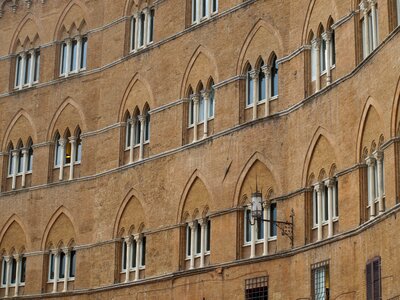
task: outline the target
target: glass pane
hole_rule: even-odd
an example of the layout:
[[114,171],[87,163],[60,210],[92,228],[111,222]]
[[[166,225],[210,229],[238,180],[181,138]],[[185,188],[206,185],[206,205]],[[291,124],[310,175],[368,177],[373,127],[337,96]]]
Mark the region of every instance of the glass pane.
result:
[[139,45],[142,46],[144,45],[144,37],[145,21],[145,15],[142,13],[141,12],[140,19],[140,41]]
[[363,58],[364,58],[368,55],[367,50],[366,40],[365,23],[365,18],[363,18],[361,24],[362,42]]
[[54,254],[50,254],[49,257],[49,279],[54,279]]
[[70,70],[71,72],[76,70],[77,68],[77,41],[75,40],[73,40],[71,44],[70,62]]
[[314,291],[315,299],[318,300],[325,300],[325,267],[322,267],[315,270],[314,271]]
[[20,269],[20,281],[21,283],[25,283],[26,271],[26,257],[22,257]]
[[38,50],[35,55],[35,59],[34,68],[35,68],[34,73],[34,82],[35,82],[39,81],[40,65],[40,53]]
[[212,12],[216,12],[218,8],[218,0],[212,0]]
[[16,263],[17,265],[16,259],[13,258],[11,261],[11,284],[15,284],[16,282]]
[[276,203],[271,203],[270,208],[270,220],[274,222],[271,222],[270,225],[270,237],[276,237],[277,235],[277,222],[276,224],[277,218],[277,208]]
[[13,175],[14,171],[14,162],[12,154],[12,149],[10,149],[8,157],[8,175]]
[[[126,134],[125,139],[126,143],[125,141],[125,146],[126,148],[130,147],[131,143],[131,139],[130,141],[131,135],[131,124],[127,121],[126,122],[125,132]],[[130,118],[128,116],[127,120]]]
[[131,37],[130,42],[130,48],[132,51],[135,47],[135,41],[136,25],[136,19],[133,17],[131,17],[131,21],[130,36]]
[[250,72],[248,72],[247,75],[247,105],[251,105],[253,102],[253,80],[250,75]]
[[261,219],[257,219],[257,239],[260,240],[264,239],[264,223]]
[[194,102],[191,98],[189,105],[189,110],[190,108],[189,115],[189,125],[192,125],[194,122]]
[[201,252],[201,226],[198,222],[196,226],[196,254],[202,253]]
[[320,59],[320,69],[321,73],[325,71],[326,69],[326,41],[323,39],[321,39]]
[[277,96],[278,94],[278,65],[275,57],[272,68],[271,69],[271,97]]
[[153,41],[154,29],[154,9],[151,9],[150,12],[150,18],[149,23],[150,21],[149,28],[149,42],[152,42]]
[[69,274],[70,279],[75,277],[76,269],[76,252],[74,249],[72,252],[71,250],[70,257]]
[[209,106],[208,111],[208,117],[210,118],[214,117],[214,105],[215,105],[214,103],[215,91],[213,87],[211,87],[210,92]]
[[20,75],[21,69],[22,57],[20,56],[18,56],[16,62],[16,69],[15,82],[15,86],[19,86],[20,84]]
[[199,107],[198,118],[198,122],[200,122],[204,121],[204,100],[203,96],[200,96],[199,101]]
[[317,225],[318,223],[318,195],[317,191],[314,190],[313,195],[313,200],[314,206],[313,204],[314,210],[314,215],[313,213],[314,221],[314,225]]
[[62,251],[59,255],[59,277],[57,278],[62,279],[65,277],[65,253],[63,252]]
[[257,100],[261,101],[265,99],[266,99],[266,80],[265,75],[263,71],[260,71],[259,76],[259,83],[258,81],[259,88],[259,99]]
[[7,268],[7,264],[4,258],[2,261],[2,284],[5,285],[6,285]]
[[146,254],[146,237],[143,237],[141,247],[142,245],[141,254],[141,266],[145,266]]
[[24,163],[23,154],[21,150],[19,151],[18,162],[18,173],[22,173],[23,171],[23,165]]
[[145,129],[145,141],[149,141],[150,135],[150,114],[148,113],[146,114]]
[[61,47],[62,47],[61,50],[61,72],[59,73],[64,74],[66,72],[67,66],[67,56],[66,58],[67,50],[67,44],[65,43],[63,43]]
[[335,215],[333,216],[337,217],[339,216],[339,212],[338,199],[338,181],[335,181],[334,194]]
[[125,270],[126,268],[126,263],[127,259],[126,261],[127,255],[127,245],[125,241],[125,239],[122,243],[122,270]]
[[131,259],[131,268],[135,268],[136,266],[137,247],[137,243],[135,239],[132,240],[131,253],[130,251]]
[[323,204],[324,212],[324,221],[327,221],[328,219],[328,207],[329,209],[328,200],[328,189],[325,185],[324,187],[324,206]]
[[396,1],[397,13],[397,26],[399,26],[400,24],[400,0],[398,0]]
[[65,147],[65,153],[64,162],[65,164],[69,164],[71,161],[71,144],[68,139],[67,137]]
[[370,50],[368,54],[371,53],[374,48],[373,49],[373,44],[372,27],[372,16],[371,11],[368,15],[368,30],[369,44],[369,48]]
[[205,17],[207,14],[207,1],[209,0],[201,0],[202,2],[202,17]]
[[189,225],[187,225],[186,228],[186,252],[187,256],[191,256],[191,229]]
[[331,64],[332,66],[336,64],[336,57],[335,40],[335,31],[332,31],[331,42],[330,40],[331,45],[330,49],[331,51],[330,55],[331,59]]
[[313,47],[311,50],[311,78],[313,81],[316,80],[316,64],[317,60],[316,49]]
[[140,142],[140,135],[141,127],[141,123],[138,119],[136,122],[135,131],[136,129],[135,134],[135,145],[139,144]]
[[81,69],[85,69],[87,64],[87,37],[84,37],[82,40],[82,44],[81,51],[80,56],[81,54],[81,60],[80,67]]
[[197,16],[197,0],[192,0],[192,21],[193,23],[196,22]]
[[206,237],[206,251],[210,251],[210,247],[211,233],[211,224],[210,220],[207,220]]
[[244,224],[245,230],[245,242],[250,242],[251,240],[251,226],[250,222],[251,218],[251,213],[250,209],[246,209],[245,212]]
[[31,66],[32,58],[31,54],[28,54],[26,57],[25,65],[24,80],[24,84],[27,84],[31,82]]

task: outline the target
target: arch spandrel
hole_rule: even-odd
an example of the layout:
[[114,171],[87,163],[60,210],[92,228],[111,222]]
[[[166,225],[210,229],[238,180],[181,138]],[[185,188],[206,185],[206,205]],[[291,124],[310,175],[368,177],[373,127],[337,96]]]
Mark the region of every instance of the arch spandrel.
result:
[[368,149],[370,154],[371,150],[371,146],[374,142],[378,146],[380,137],[383,133],[382,126],[382,121],[376,109],[371,105],[368,109],[364,123],[360,147],[362,149]]
[[61,212],[52,224],[45,239],[45,248],[48,248],[49,245],[56,246],[61,243],[65,246],[69,244],[71,240],[76,240],[76,236],[73,224],[69,217],[65,213]]
[[249,202],[251,197],[251,194],[257,190],[262,192],[265,199],[272,189],[272,191],[277,189],[275,179],[271,172],[260,160],[256,160],[252,165],[245,176],[240,189],[238,204],[242,205]]
[[[189,190],[184,203],[183,210],[182,218],[185,216],[190,219],[197,219],[203,217],[203,214],[207,212],[212,207],[211,198],[207,189],[205,185],[201,179],[197,177],[193,182]],[[187,220],[182,220],[183,221],[189,221]]]
[[26,236],[24,231],[17,221],[13,220],[5,230],[0,243],[0,249],[4,249],[8,255],[10,252],[13,248],[19,254],[22,250],[26,249]]
[[27,144],[28,138],[32,138],[34,142],[37,140],[37,136],[36,129],[33,123],[32,119],[24,110],[20,110],[13,118],[7,127],[3,141],[2,148],[5,152],[10,141],[15,145],[20,138],[24,144]]
[[145,213],[141,204],[139,200],[136,196],[132,196],[128,201],[125,206],[123,210],[122,214],[118,222],[118,233],[122,236],[124,236],[139,232],[143,227],[147,223],[145,217]]
[[20,23],[13,36],[9,49],[9,53],[16,53],[33,48],[38,48],[41,44],[42,28],[39,24],[39,22],[33,14],[28,13]]
[[[333,167],[333,165],[336,161],[335,153],[332,145],[324,135],[319,135],[319,136],[312,152],[312,153],[308,169],[307,178],[309,178],[311,174],[315,174],[317,177],[315,178],[316,180],[325,179],[328,175],[330,171]],[[324,174],[323,176],[320,174]]]
[[71,0],[67,5],[61,14],[55,29],[54,36],[54,40],[59,40],[67,37],[71,37],[79,33],[82,34],[86,32],[88,28],[88,19],[89,13],[87,8],[82,1],[78,0]]
[[144,84],[141,80],[136,80],[129,93],[126,100],[124,109],[132,112],[136,106],[142,109],[145,105],[147,103],[150,101],[150,96],[146,86]]

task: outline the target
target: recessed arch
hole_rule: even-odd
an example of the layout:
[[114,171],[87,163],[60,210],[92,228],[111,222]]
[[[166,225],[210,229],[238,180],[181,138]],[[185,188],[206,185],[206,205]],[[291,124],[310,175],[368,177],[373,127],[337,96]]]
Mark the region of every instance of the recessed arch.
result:
[[79,117],[71,118],[71,120],[73,120],[70,125],[76,126],[77,125],[81,125],[82,132],[83,131],[87,131],[87,129],[86,120],[82,109],[80,105],[71,98],[67,97],[61,104],[55,113],[50,123],[47,133],[47,140],[51,140],[54,135],[55,130],[59,129],[60,130],[65,130],[66,126],[62,129],[63,128],[55,128],[57,122],[64,111],[67,107],[72,106],[72,109],[76,111],[78,113]]
[[[196,49],[189,60],[189,62],[186,67],[181,83],[180,99],[184,97],[187,90],[188,85],[193,84],[193,82],[189,82],[189,76],[191,75],[192,71],[196,65],[196,63],[203,54],[205,58],[208,61],[210,74],[204,74],[204,76],[208,76],[204,80],[206,83],[206,79],[211,75],[218,83],[218,69],[217,62],[214,56],[209,49],[201,45],[196,48]],[[201,78],[199,78],[194,82],[198,82]]]
[[[0,249],[4,249],[3,241],[7,233],[13,224],[17,224],[17,225],[21,230],[24,236],[24,239],[25,249],[32,249],[31,247],[30,239],[27,238],[28,234],[27,233],[26,227],[23,221],[18,215],[14,214],[9,217],[9,218],[2,227],[0,234]],[[16,249],[19,250],[21,249]]]
[[[54,246],[55,244],[53,243],[58,243],[62,242],[66,244],[72,239],[76,240],[76,229],[75,231],[76,226],[73,224],[77,224],[76,223],[72,215],[69,211],[65,206],[60,206],[53,214],[50,218],[46,226],[42,237],[41,250],[48,250],[50,244]],[[73,232],[70,234],[73,236],[64,236],[64,238],[57,240],[48,240],[50,236],[49,236],[53,227],[57,222],[60,218],[66,218],[66,222],[68,222],[69,220]]]
[[392,103],[391,122],[391,137],[399,136],[400,134],[400,124],[399,120],[400,114],[400,75],[395,89],[394,96]]
[[[19,23],[12,37],[9,48],[9,54],[14,53],[18,44],[18,40],[22,41],[21,38],[25,41],[27,37],[32,42],[36,41],[36,36],[40,39],[43,35],[43,27],[40,21],[35,15],[30,12],[28,12],[25,16]],[[28,32],[23,32],[24,29]],[[34,46],[41,46],[39,44]],[[20,44],[25,44],[23,42]],[[22,32],[22,36],[20,36],[21,34]]]
[[20,136],[17,137],[22,139],[26,141],[29,136],[33,137],[33,140],[37,141],[37,131],[32,118],[31,117],[24,109],[20,109],[14,116],[8,126],[5,132],[5,134],[3,138],[3,144],[2,146],[3,152],[5,148],[6,150],[7,145],[11,139],[15,139],[15,137],[12,137],[11,134],[12,131],[15,127],[17,123],[21,123],[21,126],[27,126],[24,124],[28,124],[31,128],[31,132],[28,131],[26,127],[24,131],[27,135],[22,137]]
[[272,164],[263,154],[259,152],[255,152],[247,161],[244,165],[237,180],[235,187],[234,197],[232,203],[233,207],[236,207],[240,205],[242,195],[240,193],[242,189],[243,184],[248,174],[251,169],[255,164],[255,163],[259,162],[270,172],[273,182],[275,185],[275,193],[281,193],[282,189],[279,182],[275,179],[277,178]]

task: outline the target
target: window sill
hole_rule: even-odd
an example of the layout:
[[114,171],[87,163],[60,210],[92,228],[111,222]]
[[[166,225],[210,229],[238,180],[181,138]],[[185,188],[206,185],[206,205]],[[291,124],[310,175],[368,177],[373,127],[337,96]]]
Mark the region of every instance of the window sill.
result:
[[[10,289],[11,288],[16,287],[16,286],[15,282],[14,284],[9,284]],[[18,286],[20,287],[24,287],[25,285],[25,281],[24,283],[20,283]],[[1,288],[6,288],[6,286],[5,285],[1,285]]]
[[[131,272],[135,272],[136,271],[136,267],[129,269],[130,274]],[[145,266],[140,266],[139,269],[139,271],[144,270],[145,270]],[[126,269],[122,269],[120,273],[120,274],[124,274],[126,273]]]
[[279,97],[279,95],[276,95],[272,97],[271,96],[270,101],[277,100]]
[[[75,281],[75,277],[72,277],[68,279],[68,283],[69,282]],[[59,283],[64,282],[64,278],[60,279],[58,279],[57,283]],[[49,283],[54,284],[54,280],[48,280],[47,283],[49,284],[51,284]]]

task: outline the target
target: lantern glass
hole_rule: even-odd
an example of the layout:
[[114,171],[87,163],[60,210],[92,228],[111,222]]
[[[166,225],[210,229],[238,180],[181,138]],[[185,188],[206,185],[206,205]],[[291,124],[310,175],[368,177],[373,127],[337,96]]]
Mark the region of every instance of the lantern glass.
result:
[[262,194],[259,192],[254,192],[256,193],[252,193],[251,202],[251,207],[252,217],[256,219],[257,219],[261,218],[262,214]]

